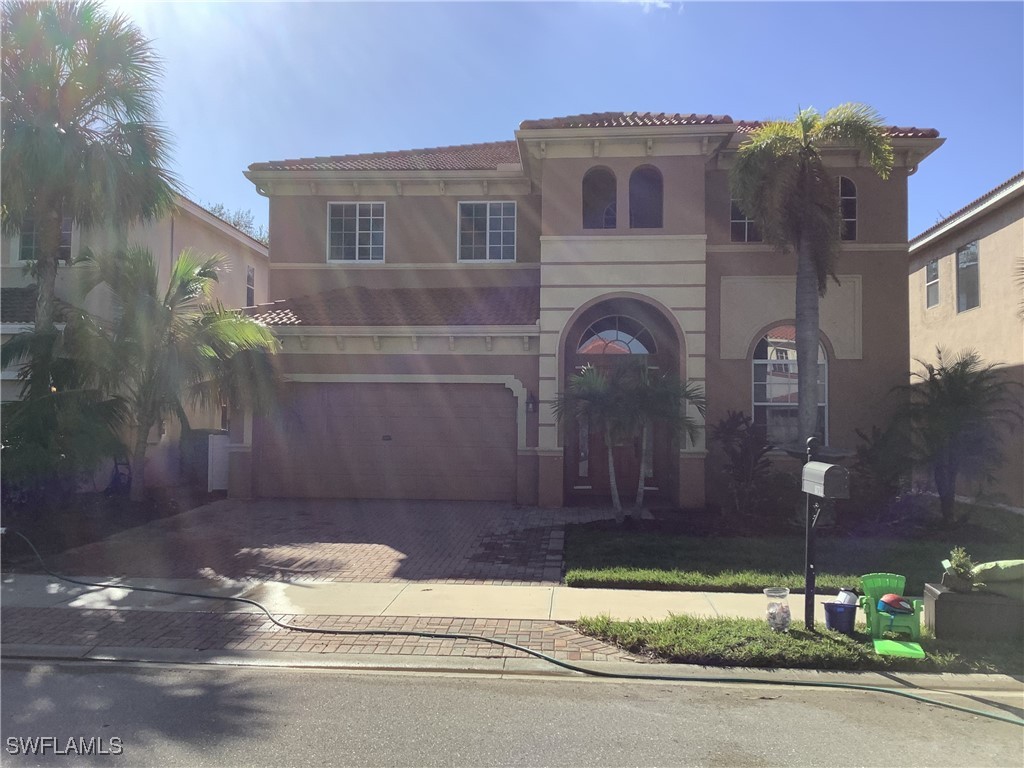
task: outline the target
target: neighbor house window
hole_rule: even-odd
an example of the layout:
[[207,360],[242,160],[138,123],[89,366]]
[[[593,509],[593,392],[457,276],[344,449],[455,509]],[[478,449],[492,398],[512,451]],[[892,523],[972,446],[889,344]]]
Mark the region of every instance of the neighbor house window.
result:
[[939,287],[938,264],[937,259],[932,259],[926,266],[926,307],[930,308],[939,304]]
[[842,220],[841,239],[845,241],[855,241],[857,237],[857,197],[856,186],[853,181],[846,177],[840,176],[839,181],[840,208]]
[[979,278],[978,243],[975,241],[957,249],[957,311],[961,312],[978,306],[980,302],[979,295]]
[[731,202],[731,242],[761,242],[762,238],[755,222],[746,216],[741,207],[738,200],[734,199]]
[[329,236],[328,261],[383,261],[385,241],[385,204],[381,202],[361,202],[357,203],[329,203]]
[[516,252],[516,203],[509,201],[498,201],[494,202],[459,202],[459,244],[458,257],[460,261],[514,261]]
[[[23,220],[19,238],[19,261],[35,261],[38,257],[41,244],[37,228],[34,220],[29,217]],[[58,252],[58,258],[67,263],[71,262],[72,242],[72,232],[73,222],[71,217],[67,216],[62,218],[60,240]]]
[[[753,402],[754,424],[763,431],[768,442],[773,445],[783,445],[798,442],[798,364],[796,358],[795,326],[781,325],[770,330],[756,345],[753,357]],[[824,348],[819,344],[818,361],[818,420],[816,435],[825,442],[827,434],[827,362]]]
[[604,168],[593,168],[584,176],[582,184],[583,214],[583,229],[614,229],[616,225],[616,203],[617,187],[615,175],[608,169]]
[[246,306],[255,306],[255,270],[252,265],[247,266],[246,279]]
[[630,228],[661,228],[663,224],[663,187],[662,176],[659,170],[652,166],[641,166],[633,171],[630,177],[629,185],[630,223]]

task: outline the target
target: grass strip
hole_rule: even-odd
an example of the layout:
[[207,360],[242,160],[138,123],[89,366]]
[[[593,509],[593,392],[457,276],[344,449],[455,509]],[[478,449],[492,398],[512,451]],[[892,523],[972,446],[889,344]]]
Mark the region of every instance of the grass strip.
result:
[[[794,590],[803,589],[804,547],[803,537],[699,537],[609,530],[567,525],[565,551],[566,585],[576,587],[625,588],[640,589],[757,592],[768,586],[784,586]],[[926,581],[938,581],[942,571],[940,563],[958,542],[953,534],[950,539],[819,538],[817,544],[818,589],[835,593],[841,586],[859,586],[859,575],[874,572],[894,572],[907,576],[906,595],[921,595]],[[1024,556],[1017,545],[990,541],[974,543],[970,549],[976,562]]]
[[922,637],[921,644],[927,655],[924,660],[882,656],[874,653],[871,637],[863,631],[850,636],[828,630],[821,623],[813,633],[794,623],[789,632],[774,632],[764,620],[735,618],[711,618],[680,615],[663,620],[615,621],[606,616],[583,617],[576,624],[577,631],[617,645],[631,652],[677,663],[717,666],[844,670],[1023,674],[1024,658],[1017,643],[939,641],[930,636]]

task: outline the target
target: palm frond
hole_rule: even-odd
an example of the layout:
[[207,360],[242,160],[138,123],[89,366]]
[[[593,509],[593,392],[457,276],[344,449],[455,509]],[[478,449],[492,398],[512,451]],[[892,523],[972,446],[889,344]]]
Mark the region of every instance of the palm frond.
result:
[[845,103],[829,110],[822,119],[816,130],[816,139],[833,144],[850,146],[864,153],[869,164],[882,179],[887,179],[892,170],[894,162],[894,155],[891,141],[886,132],[883,120],[875,109],[867,105],[856,103]]

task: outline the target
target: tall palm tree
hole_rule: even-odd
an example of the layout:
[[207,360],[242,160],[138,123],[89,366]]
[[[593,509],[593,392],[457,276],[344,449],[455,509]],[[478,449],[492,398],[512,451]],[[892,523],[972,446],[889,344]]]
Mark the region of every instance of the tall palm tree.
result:
[[[123,252],[87,257],[86,289],[105,282],[113,300],[114,316],[105,347],[92,352],[108,373],[107,390],[119,392],[127,402],[132,442],[130,460],[132,472],[131,500],[141,500],[144,487],[146,446],[149,432],[165,418],[178,418],[185,430],[189,427],[184,403],[206,406],[219,404],[226,395],[265,403],[274,388],[251,380],[272,373],[268,365],[252,363],[252,355],[275,352],[278,344],[267,327],[211,301],[212,291],[226,258],[222,255],[202,256],[186,248],[172,265],[165,291],[158,288],[158,264],[149,250],[135,246]],[[249,362],[233,362],[238,355],[244,355]]]
[[842,225],[836,181],[826,168],[825,151],[830,148],[857,150],[880,177],[886,180],[893,166],[893,152],[888,133],[876,111],[866,105],[849,103],[834,108],[822,115],[812,108],[799,111],[793,121],[772,121],[757,127],[740,147],[731,176],[733,195],[746,215],[758,223],[764,241],[781,250],[796,252],[796,341],[798,372],[798,409],[799,441],[817,433],[818,388],[819,298],[826,293],[828,277],[835,277],[835,265],[841,239]]
[[913,374],[916,382],[896,388],[909,394],[909,402],[904,413],[912,434],[915,458],[930,468],[935,481],[943,522],[948,525],[954,523],[954,505],[957,480],[961,472],[986,476],[1000,460],[1001,432],[1022,423],[1021,387],[1002,376],[997,366],[983,363],[977,352],[966,349],[947,361],[942,349],[937,349],[937,365],[918,360],[925,370]]
[[[2,173],[3,230],[10,235],[32,225],[38,245],[34,269],[39,286],[34,326],[45,333],[54,325],[54,292],[63,217],[70,217],[79,228],[109,222],[119,225],[160,216],[171,208],[177,183],[167,168],[168,134],[156,123],[160,61],[141,32],[122,14],[108,15],[96,1],[31,2],[4,0],[2,24]],[[34,395],[46,393],[46,377],[42,375],[34,386]]]

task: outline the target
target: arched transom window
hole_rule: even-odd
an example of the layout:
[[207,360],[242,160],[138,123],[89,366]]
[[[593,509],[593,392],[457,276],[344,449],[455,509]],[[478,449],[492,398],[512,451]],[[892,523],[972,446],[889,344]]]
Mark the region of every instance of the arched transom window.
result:
[[628,316],[615,315],[602,318],[589,326],[582,336],[577,352],[582,355],[626,355],[633,354],[640,355],[657,354],[657,349],[653,335],[642,323]]
[[[753,402],[754,424],[764,430],[768,442],[774,445],[782,445],[798,442],[798,368],[796,356],[796,334],[794,325],[786,324],[774,327],[761,338],[755,348],[753,356]],[[815,434],[827,443],[827,359],[824,347],[819,344],[818,363],[818,422]]]

